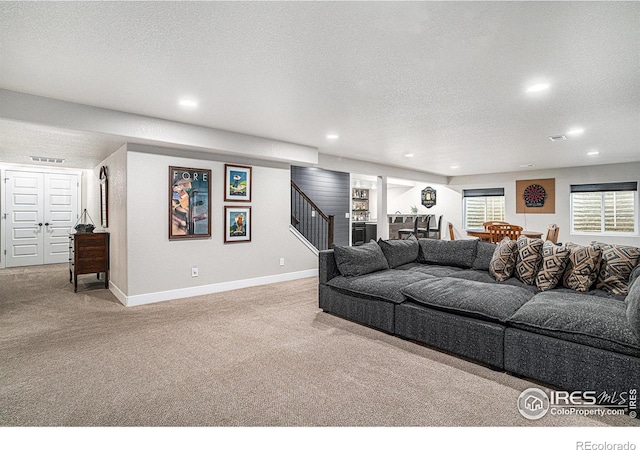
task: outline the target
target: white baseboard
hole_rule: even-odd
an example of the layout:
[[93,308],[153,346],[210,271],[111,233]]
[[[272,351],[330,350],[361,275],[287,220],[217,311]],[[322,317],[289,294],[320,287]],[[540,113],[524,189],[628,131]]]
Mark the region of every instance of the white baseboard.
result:
[[127,297],[110,279],[109,284],[109,289],[120,302],[125,306],[127,306]]
[[234,281],[212,284],[152,293],[127,296],[122,293],[116,286],[110,283],[111,290],[121,303],[126,306],[137,306],[170,300],[222,292],[249,287],[257,286],[305,278],[318,276],[318,269],[311,269],[307,270]]

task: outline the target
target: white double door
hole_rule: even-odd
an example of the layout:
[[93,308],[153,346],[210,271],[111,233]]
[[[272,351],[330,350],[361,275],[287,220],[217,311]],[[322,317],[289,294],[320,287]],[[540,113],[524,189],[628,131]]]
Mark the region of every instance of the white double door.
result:
[[6,221],[6,267],[13,267],[67,262],[69,257],[69,231],[73,228],[78,217],[78,194],[79,178],[77,174],[67,174],[47,173],[7,170],[5,187]]

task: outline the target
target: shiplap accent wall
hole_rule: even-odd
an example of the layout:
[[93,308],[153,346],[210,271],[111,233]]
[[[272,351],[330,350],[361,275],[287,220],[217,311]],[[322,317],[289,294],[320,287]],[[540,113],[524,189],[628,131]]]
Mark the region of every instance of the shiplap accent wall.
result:
[[350,173],[331,171],[315,168],[310,168],[295,166],[291,166],[291,178],[310,199],[327,215],[334,215],[334,245],[349,245],[349,233],[350,219],[345,217],[345,213],[350,213]]

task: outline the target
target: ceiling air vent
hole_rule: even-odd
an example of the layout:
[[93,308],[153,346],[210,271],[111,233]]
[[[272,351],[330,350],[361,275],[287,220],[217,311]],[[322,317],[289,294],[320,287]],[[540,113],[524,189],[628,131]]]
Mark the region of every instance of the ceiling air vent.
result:
[[554,136],[549,136],[549,138],[550,140],[555,142],[556,141],[560,141],[567,140],[567,137],[564,135],[558,135]]
[[65,160],[61,158],[42,157],[40,156],[30,156],[30,159],[35,162],[50,163],[60,164],[64,163]]

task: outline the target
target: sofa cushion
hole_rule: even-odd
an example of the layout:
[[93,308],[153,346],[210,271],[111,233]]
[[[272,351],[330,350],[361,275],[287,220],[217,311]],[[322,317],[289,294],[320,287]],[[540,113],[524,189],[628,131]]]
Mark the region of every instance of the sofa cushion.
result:
[[437,277],[443,277],[462,272],[465,272],[466,270],[459,267],[449,266],[434,265],[418,263],[411,263],[401,266],[397,267],[397,269],[402,270],[407,270],[415,272],[423,273],[429,275]]
[[450,241],[422,238],[418,240],[420,245],[420,253],[418,258],[418,262],[433,264],[463,267],[464,268],[471,268],[476,256],[476,240],[462,240]]
[[516,241],[505,237],[496,247],[489,266],[489,273],[498,281],[505,281],[511,277],[515,268],[517,245]]
[[611,351],[635,355],[640,355],[640,340],[633,332],[627,320],[625,303],[615,299],[579,293],[567,290],[542,292],[538,294],[523,306],[508,320],[509,324],[522,329],[586,345]]
[[359,246],[352,247],[344,246],[334,246],[334,255],[338,269],[343,276],[358,276],[390,268],[380,246],[373,239],[369,243]]
[[418,240],[412,235],[406,239],[401,239],[385,240],[379,239],[378,244],[382,250],[390,268],[395,268],[405,264],[414,262],[417,260],[419,252],[419,247]]
[[545,241],[543,245],[542,256],[542,263],[535,280],[537,288],[541,291],[545,291],[555,288],[560,281],[568,263],[570,252],[565,246],[557,245],[550,241]]
[[414,302],[435,308],[469,316],[501,322],[505,322],[515,311],[533,297],[533,293],[521,288],[496,283],[488,284],[456,278],[445,277],[443,278],[432,278],[414,283],[402,289],[402,293]]
[[402,271],[394,269],[389,269],[355,277],[351,277],[339,276],[332,279],[327,283],[331,287],[358,297],[379,300],[386,300],[395,303],[400,303],[406,299],[401,292],[402,288],[413,283],[430,278],[430,276],[418,272]]
[[633,285],[634,283],[635,285],[636,280],[640,279],[640,265],[636,266],[630,275],[629,280],[629,291]]
[[538,292],[537,286],[532,286],[526,285],[513,276],[505,281],[498,281],[486,271],[482,270],[462,270],[448,275],[449,277],[462,279],[484,283],[507,285],[518,287],[529,291],[534,294]]
[[628,294],[625,300],[626,314],[629,325],[636,336],[640,339],[640,282],[636,282],[631,285]]
[[598,289],[602,289],[618,295],[626,295],[628,291],[629,277],[633,270],[638,264],[640,257],[640,248],[629,246],[610,244],[595,244],[602,250],[601,263],[596,286]]
[[523,235],[521,235],[516,242],[518,248],[516,258],[515,274],[517,278],[521,280],[524,284],[531,285],[535,283],[536,276],[539,270],[542,259],[542,252],[544,241],[538,238],[529,238]]
[[496,248],[496,244],[489,242],[477,240],[476,257],[472,266],[472,269],[479,270],[483,270],[488,271],[490,263]]
[[565,244],[570,251],[568,263],[563,278],[563,286],[579,292],[587,292],[597,279],[601,256],[602,251],[599,247],[591,245],[587,246],[583,246],[571,243]]

